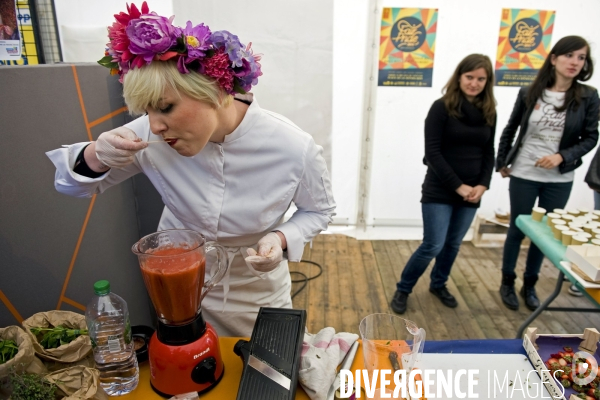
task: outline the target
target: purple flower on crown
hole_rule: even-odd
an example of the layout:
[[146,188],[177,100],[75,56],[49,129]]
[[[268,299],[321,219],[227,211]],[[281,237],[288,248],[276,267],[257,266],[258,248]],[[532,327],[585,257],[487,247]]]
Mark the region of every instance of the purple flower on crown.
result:
[[216,49],[222,49],[228,56],[232,64],[230,65],[233,67],[241,67],[243,63],[242,61],[243,57],[243,46],[240,42],[238,36],[234,35],[227,31],[223,30],[221,31],[217,31],[212,33],[211,38],[213,45]]
[[242,66],[238,68],[234,68],[234,75],[238,80],[238,84],[244,91],[248,92],[252,86],[258,84],[258,77],[262,75],[260,62],[260,55],[254,55],[251,48],[251,43],[249,43],[245,50],[242,50]]
[[143,15],[140,18],[131,20],[126,27],[126,33],[130,40],[129,49],[132,54],[136,54],[142,56],[147,65],[154,59],[157,54],[161,54],[167,51],[177,43],[177,30],[172,24],[173,16],[169,19],[152,13]]
[[206,26],[202,23],[193,27],[191,21],[188,21],[185,28],[182,31],[187,49],[187,58],[203,58],[207,54],[204,52],[210,49],[211,41],[210,43],[211,32],[208,26]]
[[188,21],[185,28],[176,28],[178,31],[177,37],[182,37],[186,49],[186,53],[180,56],[177,61],[178,70],[182,73],[186,74],[189,73],[187,65],[197,60],[202,60],[206,55],[206,51],[210,50],[211,46],[210,35],[211,37],[211,32],[208,26],[206,26],[202,23],[194,27],[190,21]]

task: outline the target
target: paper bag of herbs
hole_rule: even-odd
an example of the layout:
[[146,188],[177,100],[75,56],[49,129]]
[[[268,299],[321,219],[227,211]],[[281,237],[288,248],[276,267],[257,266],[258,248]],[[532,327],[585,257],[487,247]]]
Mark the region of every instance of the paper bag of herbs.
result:
[[5,328],[0,328],[0,379],[7,377],[12,368],[18,371],[23,371],[40,374],[46,372],[43,364],[35,356],[32,342],[30,338],[23,329],[17,326],[10,326]]
[[65,396],[61,400],[77,400],[82,399],[105,400],[109,398],[105,391],[100,387],[99,374],[99,370],[79,365],[56,371],[45,376],[46,380],[56,385],[58,389],[57,394]]
[[23,373],[29,373],[42,374],[47,371],[40,360],[36,358],[31,339],[24,330],[17,326],[10,326],[5,328],[0,328],[0,398],[4,398],[9,382],[9,374],[13,371],[17,371]]
[[22,322],[23,327],[31,339],[35,353],[38,357],[42,359],[46,367],[50,372],[78,365],[92,368],[95,366],[93,358],[91,340],[87,333],[87,328],[84,315],[73,312],[57,310],[37,313]]

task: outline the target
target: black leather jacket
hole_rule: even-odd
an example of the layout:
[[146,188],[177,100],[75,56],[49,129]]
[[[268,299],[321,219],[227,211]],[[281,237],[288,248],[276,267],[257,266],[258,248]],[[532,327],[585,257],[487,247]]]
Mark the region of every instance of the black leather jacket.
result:
[[[559,153],[563,157],[563,161],[559,166],[559,170],[562,175],[579,167],[582,163],[581,157],[591,151],[595,146],[598,140],[598,123],[600,115],[600,101],[597,90],[589,86],[580,84],[582,88],[582,100],[577,110],[574,110],[574,103],[567,107],[564,130],[559,146]],[[509,166],[513,163],[527,131],[528,124],[533,108],[526,108],[526,99],[528,87],[524,87],[520,90],[509,120],[501,135],[496,161],[496,170]],[[520,126],[519,133],[513,145],[516,130]]]

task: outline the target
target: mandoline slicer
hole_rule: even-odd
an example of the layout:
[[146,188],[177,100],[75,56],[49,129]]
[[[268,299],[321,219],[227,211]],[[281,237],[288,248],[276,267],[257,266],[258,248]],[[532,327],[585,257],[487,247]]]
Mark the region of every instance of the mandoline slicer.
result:
[[243,371],[237,396],[237,400],[294,400],[296,391],[300,364],[300,359],[304,335],[306,316],[306,311],[302,310],[261,307],[254,327],[250,341],[243,340],[237,341],[233,351],[242,358],[244,364]]

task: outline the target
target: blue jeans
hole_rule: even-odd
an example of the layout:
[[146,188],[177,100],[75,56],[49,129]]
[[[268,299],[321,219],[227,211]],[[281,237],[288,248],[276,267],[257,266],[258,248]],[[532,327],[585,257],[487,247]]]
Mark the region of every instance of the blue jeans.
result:
[[[572,182],[538,182],[510,176],[509,190],[510,204],[510,224],[504,246],[502,272],[503,276],[513,282],[516,277],[515,270],[521,243],[525,235],[515,224],[516,216],[531,213],[537,198],[539,206],[550,212],[556,208],[564,208],[568,200],[572,187]],[[524,276],[527,285],[535,285],[540,270],[544,255],[535,244],[531,243],[528,251]]]
[[457,206],[437,203],[422,203],[423,224],[424,232],[423,242],[410,258],[401,275],[401,279],[397,284],[397,290],[403,292],[410,293],[420,277],[425,271],[432,259],[436,259],[431,275],[430,288],[437,289],[444,287],[450,274],[451,268],[457,256],[461,243],[471,224],[476,212],[477,208]]

